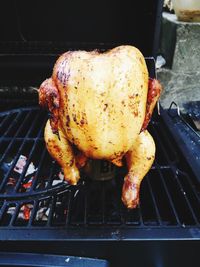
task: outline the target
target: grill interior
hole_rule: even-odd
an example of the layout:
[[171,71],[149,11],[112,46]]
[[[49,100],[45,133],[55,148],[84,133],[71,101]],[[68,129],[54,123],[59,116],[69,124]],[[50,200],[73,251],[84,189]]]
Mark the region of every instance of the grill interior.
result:
[[[168,130],[161,116],[155,116],[149,126],[149,130],[154,138],[157,149],[155,162],[143,181],[140,194],[140,206],[133,210],[126,210],[121,201],[121,190],[124,176],[126,172],[126,168],[119,168],[114,179],[105,182],[91,180],[82,173],[82,178],[77,186],[70,186],[64,181],[58,165],[51,158],[46,150],[43,138],[43,130],[48,114],[37,108],[23,108],[1,113],[0,118],[0,200],[0,229],[60,229],[64,228],[77,230],[81,229],[104,228],[136,229],[146,230],[156,228],[166,229],[180,228],[182,229],[199,226],[200,218],[200,187],[193,173],[185,161]],[[26,160],[20,173],[16,171],[16,166],[24,156]]]
[[34,41],[28,41],[24,42],[20,41],[3,41],[5,42],[0,42],[0,54],[8,55],[12,56],[15,55],[53,55],[57,56],[67,51],[68,50],[72,50],[70,51],[83,49],[92,50],[97,49],[103,51],[109,49],[118,45],[122,44],[122,42],[111,43],[107,42],[108,43],[104,43],[90,42],[92,43],[84,42],[78,42],[46,41],[40,41],[42,42]]

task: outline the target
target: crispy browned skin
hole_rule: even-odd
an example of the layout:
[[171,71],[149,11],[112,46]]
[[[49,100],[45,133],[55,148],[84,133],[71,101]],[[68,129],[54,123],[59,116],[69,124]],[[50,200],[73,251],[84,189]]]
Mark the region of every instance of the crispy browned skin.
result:
[[60,102],[60,97],[59,92],[54,81],[51,79],[46,79],[41,85],[39,91],[39,104],[44,107],[48,108],[51,114],[50,123],[53,133],[57,133],[58,131],[59,114]]
[[[104,53],[80,51],[68,52],[60,56],[54,67],[53,73],[51,78],[44,81],[39,90],[40,104],[47,107],[50,111],[52,116],[45,129],[45,139],[48,151],[56,159],[63,169],[65,177],[71,184],[76,184],[79,178],[79,168],[84,166],[88,158],[108,160],[118,166],[122,166],[122,159],[125,155],[129,171],[125,179],[122,195],[122,199],[125,205],[129,208],[133,208],[137,206],[139,199],[139,189],[141,181],[152,164],[155,152],[155,146],[149,133],[145,131],[151,116],[154,107],[160,92],[160,86],[155,80],[149,82],[148,72],[144,58],[138,49],[132,46],[120,46]],[[150,89],[148,94],[148,85]]]
[[147,127],[149,123],[155,106],[160,96],[162,89],[161,85],[158,80],[154,79],[149,79],[148,90],[147,100],[146,107],[146,113],[145,117],[141,131],[145,130]]

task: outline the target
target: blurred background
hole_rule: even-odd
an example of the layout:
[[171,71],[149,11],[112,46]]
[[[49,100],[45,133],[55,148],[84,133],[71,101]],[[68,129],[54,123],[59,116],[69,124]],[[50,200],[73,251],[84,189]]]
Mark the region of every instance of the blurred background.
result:
[[188,102],[192,101],[196,101],[198,106],[198,102],[200,99],[200,27],[200,1],[190,0],[177,0],[171,1],[165,0],[162,15],[162,22],[160,38],[160,45],[159,52],[162,57],[160,59],[160,65],[164,65],[158,69],[158,77],[161,81],[164,88],[164,92],[161,98],[161,104],[167,109],[173,100],[179,105],[181,109],[186,108]]

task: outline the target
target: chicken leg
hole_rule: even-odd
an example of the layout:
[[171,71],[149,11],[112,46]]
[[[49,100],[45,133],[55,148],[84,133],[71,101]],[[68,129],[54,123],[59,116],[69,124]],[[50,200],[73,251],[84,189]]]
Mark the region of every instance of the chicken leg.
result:
[[45,129],[44,136],[46,144],[47,149],[52,157],[59,163],[63,170],[65,179],[66,180],[71,184],[73,185],[77,184],[78,181],[80,177],[79,171],[76,164],[76,159],[71,145],[64,134],[63,134],[62,130],[58,124],[58,135],[53,133],[52,128],[50,124],[50,120],[48,120]]
[[125,176],[122,191],[122,200],[125,205],[126,206],[131,209],[136,207],[139,203],[139,195],[140,185],[143,178],[152,166],[155,156],[155,144],[152,137],[146,129],[140,133],[135,142],[132,148],[125,155],[127,163],[128,170],[128,174]]

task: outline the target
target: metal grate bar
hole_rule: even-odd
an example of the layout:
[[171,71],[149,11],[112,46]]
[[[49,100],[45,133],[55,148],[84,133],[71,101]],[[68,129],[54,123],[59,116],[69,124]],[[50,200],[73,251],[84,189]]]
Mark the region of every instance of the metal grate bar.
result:
[[[15,139],[15,138],[17,134],[20,130],[20,128],[23,126],[21,125],[18,129],[14,136],[13,135],[12,142],[10,142],[6,150],[0,160],[0,164],[2,161],[5,157],[5,156],[12,145],[14,143]],[[3,135],[1,138],[1,141],[4,141]],[[20,112],[19,114],[21,114]]]
[[180,182],[177,174],[177,170],[175,171],[173,167],[172,172],[173,170],[175,180],[179,188],[181,193],[182,193],[184,200],[185,198],[185,202],[186,202],[188,207],[193,219],[195,222],[195,224],[198,224],[198,221],[195,214],[193,209],[191,205],[189,200],[188,199],[187,195],[182,186],[181,182]]
[[[15,138],[22,128],[23,126],[23,124],[21,124],[18,129],[14,136],[13,137],[6,150],[0,160],[0,165],[1,163],[6,157],[8,153],[8,152],[13,144],[15,143]],[[29,111],[26,115],[25,119],[24,117],[24,122],[26,122],[30,116],[31,111],[30,113]],[[22,140],[25,141],[25,140],[26,139]]]
[[39,201],[38,200],[34,200],[33,203],[33,209],[32,209],[30,218],[28,222],[28,225],[26,226],[31,227],[32,226],[34,218],[35,218],[37,212]]
[[[33,122],[31,126],[27,132],[25,136],[26,139],[28,136],[30,136],[30,134],[36,126],[36,124],[38,120],[39,116],[40,118],[40,113],[36,113],[38,114],[36,115]],[[37,136],[38,139],[41,134],[43,130],[45,122],[46,122],[46,120],[44,117],[43,122],[44,123],[41,123],[39,132]]]
[[[6,132],[2,133],[2,136],[6,136],[11,129],[13,127],[17,124],[20,117],[22,117],[23,114],[22,113],[18,113],[17,115],[13,114],[10,114],[10,117],[14,115],[16,117],[14,118],[13,119],[12,123],[10,123],[8,127],[4,129],[5,131]],[[0,126],[1,129],[5,127],[2,127]]]
[[87,225],[88,223],[88,198],[87,193],[84,198],[84,207],[85,205],[84,214],[84,225]]
[[[11,127],[12,123],[10,123],[8,127],[6,127],[8,123],[9,123],[11,119],[14,114],[10,113],[12,114],[7,114],[9,115],[5,116],[0,125],[0,131],[2,131],[1,135],[1,139],[4,137],[5,133],[4,131],[8,132],[7,131],[7,129]],[[17,113],[16,118],[18,115]]]
[[44,128],[46,124],[47,120],[46,117],[44,117],[41,124],[40,125],[40,130],[38,131],[37,138],[39,139],[41,137],[44,130]]
[[159,143],[159,147],[162,149],[162,153],[163,153],[167,161],[167,165],[170,165],[171,163],[170,158],[169,160],[168,154],[163,143],[160,138],[154,126],[152,126],[151,129],[153,133],[153,134],[156,138],[156,143]]
[[84,213],[84,225],[87,225],[88,221],[88,196],[87,191],[88,191],[86,187],[83,189],[85,189],[84,192],[85,192],[84,201],[84,208],[85,206]]
[[19,213],[19,211],[21,207],[21,203],[16,203],[15,211],[11,218],[9,225],[9,226],[13,226],[13,225],[17,218]]
[[103,183],[102,186],[102,191],[101,200],[101,204],[102,218],[102,223],[105,224],[105,183]]
[[70,191],[68,191],[69,196],[67,206],[67,215],[66,216],[65,225],[69,225],[70,221],[71,210],[71,206],[72,192]]
[[141,204],[139,203],[137,210],[138,209],[139,220],[140,226],[144,226],[144,222],[142,214]]
[[8,116],[4,116],[1,122],[0,123],[0,130],[6,122],[7,121],[9,120],[9,116],[12,116],[11,115],[10,113]]
[[181,225],[178,215],[177,210],[176,212],[175,206],[173,202],[169,191],[164,178],[162,173],[158,168],[159,175],[161,179],[162,183],[166,193],[168,200],[172,210],[177,222],[177,224]]
[[85,187],[85,185],[82,185],[82,187],[78,188],[71,193],[70,208],[70,215],[69,217],[70,221],[70,225],[86,225],[87,223],[87,193]]
[[[38,140],[42,141],[43,139],[43,137],[29,137],[31,138],[27,137],[26,140],[27,141],[33,141]],[[3,140],[3,142],[9,142],[9,143],[14,139],[11,137],[4,137]],[[24,137],[15,137],[15,141],[22,142],[24,139]]]
[[38,167],[38,169],[35,174],[34,179],[32,183],[32,185],[30,189],[30,193],[32,193],[36,186],[38,182],[39,175],[41,168],[45,161],[45,157],[47,156],[47,151],[48,150],[44,149],[43,150],[40,161]]
[[[26,124],[29,119],[30,121],[31,116],[33,112],[32,111],[28,111],[26,116],[23,121],[23,122],[20,126],[20,128],[19,128],[14,136],[14,139],[20,132],[21,130],[22,132],[22,128],[23,129],[25,124]],[[27,134],[32,131],[34,125],[32,124],[30,128],[28,129],[28,133],[26,134],[24,138],[25,138],[29,135]]]
[[[172,141],[173,143],[172,137],[169,132],[165,125],[163,125],[162,119],[159,124],[160,127],[156,130],[155,128],[156,135],[157,133],[157,139],[159,136],[160,141],[160,143],[165,144],[166,149],[165,150],[165,154],[166,154],[169,161],[174,164],[175,163],[179,162],[179,154],[178,156],[177,151],[174,147]],[[173,154],[174,159],[170,159],[171,153]],[[164,142],[162,141],[163,139],[164,141]],[[158,134],[159,131],[159,135]]]
[[3,217],[6,210],[7,210],[8,204],[6,201],[4,201],[2,206],[0,210],[0,223],[2,221],[2,217]]
[[153,226],[158,225],[158,219],[157,219],[154,205],[146,179],[146,177],[141,186],[140,191],[140,204],[143,221],[144,225],[146,225]]
[[52,196],[50,202],[49,207],[50,209],[47,222],[47,226],[51,226],[52,224],[53,215],[55,210],[56,196]]
[[16,193],[19,189],[23,180],[25,177],[26,173],[31,161],[33,155],[35,151],[35,147],[38,142],[38,141],[37,139],[34,143],[33,141],[32,147],[27,160],[26,163],[26,164],[23,169],[22,173],[21,173],[19,178],[13,190]]
[[117,177],[115,179],[106,182],[105,191],[105,202],[104,206],[105,212],[104,210],[105,216],[105,221],[107,225],[119,225],[125,222],[123,221],[124,216],[122,216],[123,210],[122,212],[121,197],[121,187],[118,185],[121,184],[120,178],[120,176],[118,180]]
[[154,193],[153,192],[149,177],[149,175],[147,175],[145,179],[146,179],[149,191],[153,202],[156,215],[156,218],[160,226],[161,224],[162,226],[162,222],[161,218],[157,204]]
[[[185,173],[179,170],[179,181],[180,179],[183,186],[186,189],[184,189],[187,193],[187,195],[190,200],[189,202],[192,207],[195,214],[197,218],[198,222],[200,222],[200,211],[199,207],[200,203],[200,196],[198,195],[199,189],[195,190],[194,186],[191,181],[191,177],[190,179],[186,172]],[[198,185],[199,187],[199,184]]]
[[191,181],[191,180],[187,174],[188,173],[182,172],[180,169],[179,172],[180,173],[184,176],[185,179],[186,177],[188,184],[189,182],[190,188],[195,196],[197,200],[199,203],[200,205],[200,196],[197,192],[197,189],[196,191],[194,185]]
[[94,182],[90,184],[89,189],[86,194],[88,197],[88,199],[84,199],[89,202],[87,204],[85,210],[88,213],[85,215],[85,219],[87,215],[87,217],[88,223],[92,225],[104,225],[105,223],[105,209],[104,205],[105,201],[105,191],[104,193],[105,187],[104,189],[105,184],[100,181],[94,181]]
[[53,179],[54,177],[56,165],[55,161],[54,163],[53,161],[50,167],[50,172],[47,180],[47,184],[46,188],[48,189],[51,188]]

